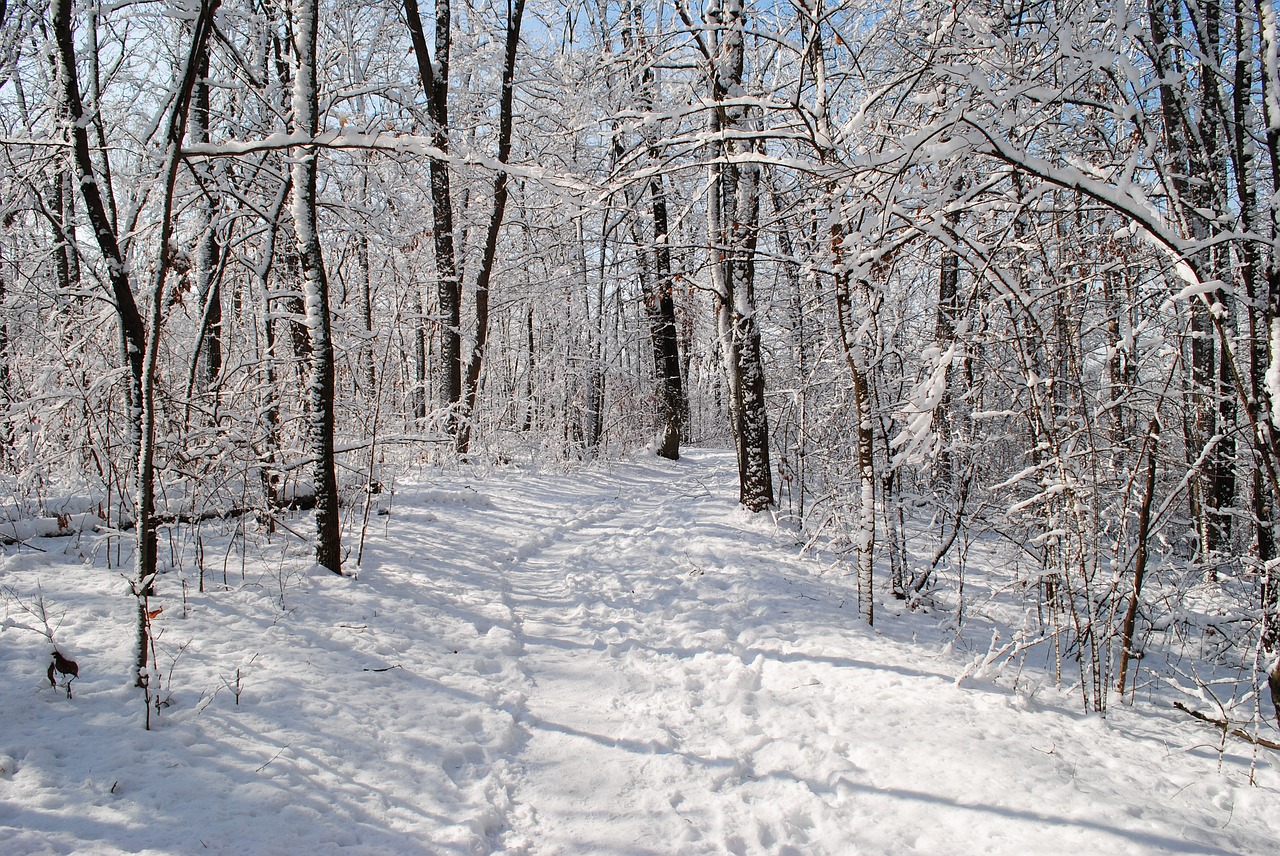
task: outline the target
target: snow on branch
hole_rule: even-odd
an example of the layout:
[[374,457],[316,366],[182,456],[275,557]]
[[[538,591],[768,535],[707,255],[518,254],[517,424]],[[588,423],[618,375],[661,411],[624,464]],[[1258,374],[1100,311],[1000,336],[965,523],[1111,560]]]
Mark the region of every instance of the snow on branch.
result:
[[255,153],[303,147],[314,147],[323,149],[377,151],[392,154],[413,155],[458,165],[480,166],[495,171],[505,172],[515,177],[528,179],[573,192],[583,193],[591,189],[586,184],[535,166],[504,163],[495,158],[477,154],[459,155],[446,152],[434,145],[430,137],[390,133],[367,134],[333,131],[310,136],[300,132],[287,133],[277,132],[255,140],[230,140],[217,143],[189,144],[182,148],[183,157],[241,157]]

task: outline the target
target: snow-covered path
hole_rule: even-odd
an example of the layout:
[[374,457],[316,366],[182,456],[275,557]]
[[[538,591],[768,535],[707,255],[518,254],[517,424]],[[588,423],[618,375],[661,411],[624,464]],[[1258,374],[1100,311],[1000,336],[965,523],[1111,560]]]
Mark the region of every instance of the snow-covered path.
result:
[[166,650],[172,657],[172,701],[157,732],[142,733],[136,691],[127,685],[129,608],[114,572],[48,556],[7,556],[0,581],[66,611],[58,635],[82,664],[75,700],[43,686],[44,640],[12,629],[0,644],[0,848],[3,852],[613,854],[1271,853],[1280,834],[1280,780],[1275,761],[1230,744],[1220,757],[1213,733],[1164,710],[1115,708],[1107,720],[1082,716],[1072,694],[955,680],[966,659],[950,652],[933,615],[884,616],[875,631],[859,624],[848,577],[803,556],[785,534],[738,511],[731,455],[696,450],[676,464],[646,457],[569,474],[502,472],[468,481],[458,474],[401,490],[370,536],[359,581],[308,570],[299,547],[293,559],[233,564],[230,589],[188,594],[184,615],[178,570],[164,581]]

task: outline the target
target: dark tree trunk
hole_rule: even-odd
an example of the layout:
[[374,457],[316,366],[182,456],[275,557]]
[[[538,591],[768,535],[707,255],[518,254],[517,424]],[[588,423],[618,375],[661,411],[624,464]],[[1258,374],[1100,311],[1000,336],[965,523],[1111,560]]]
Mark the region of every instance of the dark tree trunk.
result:
[[363,386],[364,397],[366,401],[375,401],[377,397],[376,375],[374,357],[374,345],[376,338],[374,327],[372,285],[372,277],[369,254],[369,243],[367,235],[361,233],[356,240],[356,261],[359,279],[358,286],[359,313],[364,339],[359,352],[359,385]]
[[1156,485],[1157,453],[1159,446],[1160,426],[1158,420],[1153,418],[1149,427],[1146,448],[1148,463],[1143,497],[1140,505],[1131,597],[1122,622],[1120,660],[1116,690],[1123,694],[1125,689],[1129,662],[1137,653],[1132,649],[1138,609],[1147,566],[1151,512]]
[[[650,330],[661,432],[657,454],[673,461],[679,459],[680,444],[685,434],[689,409],[683,381],[675,303],[666,190],[660,173],[647,180],[647,206],[639,191],[629,201],[636,213],[647,207],[650,213],[652,233],[649,239],[643,238],[634,224],[642,294]],[[632,93],[641,112],[653,110],[655,78],[644,28],[643,13],[639,5],[628,3],[621,12],[622,43],[630,62],[639,67],[638,73],[630,76]],[[662,160],[654,139],[658,132],[646,124],[645,141],[649,163],[654,167]],[[615,135],[615,162],[622,158],[621,144]]]
[[688,409],[683,387],[669,250],[665,244],[667,223],[665,199],[659,186],[652,189],[653,244],[643,233],[639,219],[633,219],[632,230],[638,265],[638,276],[649,331],[657,392],[658,418],[662,429],[657,449],[658,456],[678,461],[684,423]]
[[[68,120],[74,163],[87,213],[105,263],[129,368],[128,400],[136,471],[136,575],[133,585],[138,604],[140,629],[148,627],[147,600],[151,595],[157,570],[157,541],[155,507],[155,380],[167,277],[172,262],[171,247],[173,193],[195,80],[202,62],[219,0],[205,0],[194,24],[189,52],[168,111],[161,187],[162,194],[157,251],[151,283],[151,318],[149,330],[136,302],[129,268],[101,191],[110,182],[97,172],[91,155],[76,62],[70,0],[53,0],[52,7],[58,85],[57,100],[60,112]],[[148,639],[144,631],[139,638],[136,662],[138,686],[147,687]]]
[[[425,420],[428,410],[427,396],[428,392],[427,337],[423,325],[417,324],[411,331],[413,346],[413,386],[411,394],[414,419],[421,424]],[[424,319],[426,312],[421,291],[415,287],[414,292],[414,314],[419,319]]]
[[[1252,69],[1248,58],[1255,38],[1247,0],[1234,0],[1236,57],[1233,72],[1233,83],[1231,153],[1241,225],[1245,232],[1253,232],[1263,219],[1258,208],[1257,187],[1259,163],[1255,147],[1249,140],[1248,125],[1252,93]],[[1255,401],[1264,402],[1267,396],[1265,377],[1268,364],[1268,336],[1263,258],[1256,242],[1241,242],[1238,274],[1245,287],[1249,349],[1249,379],[1251,394]],[[1251,505],[1258,558],[1265,563],[1276,555],[1273,500],[1268,497],[1261,459],[1266,453],[1263,438],[1254,437],[1250,477]]]
[[[1280,570],[1274,562],[1265,562],[1261,587],[1262,635],[1263,648],[1273,658],[1268,671],[1268,682],[1277,721],[1280,725]],[[1268,396],[1257,400],[1268,404],[1261,406],[1261,418],[1255,421],[1258,436],[1257,451],[1270,488],[1270,502],[1266,513],[1260,514],[1260,526],[1271,524],[1271,531],[1265,536],[1259,535],[1260,548],[1264,545],[1274,552],[1280,488],[1275,470],[1275,463],[1280,452],[1280,440],[1275,433],[1273,412],[1280,404]],[[1265,280],[1263,325],[1266,329],[1268,363],[1280,361],[1280,355],[1273,350],[1280,341],[1280,259],[1273,250],[1266,267]],[[1267,159],[1265,166],[1271,188],[1280,187],[1280,116],[1275,115],[1276,105],[1269,99],[1263,99],[1261,107],[1266,136]],[[1280,234],[1280,210],[1271,205],[1266,207],[1268,233],[1274,237]],[[1264,29],[1259,58],[1274,54],[1280,46],[1274,43],[1276,32]],[[1280,71],[1263,63],[1262,70],[1263,79],[1275,84],[1274,76]],[[1255,0],[1255,20],[1263,20],[1265,0]]]
[[[595,303],[596,311],[592,315],[591,284],[587,258],[586,237],[583,218],[576,218],[577,231],[576,252],[578,259],[579,276],[583,291],[583,321],[586,333],[587,366],[585,374],[586,420],[583,443],[587,455],[593,457],[597,454],[604,435],[605,380],[603,352],[605,335],[605,317],[604,272],[600,271],[596,279]],[[530,367],[533,363],[532,308],[530,314]],[[607,234],[602,234],[601,260],[607,256]],[[572,310],[570,310],[570,322],[572,325]]]
[[680,442],[683,436],[688,412],[688,404],[682,380],[669,239],[669,226],[665,191],[660,175],[649,180],[652,211],[656,288],[644,296],[650,322],[650,331],[659,386],[659,398],[663,423],[663,435],[658,455],[674,460],[678,459]]
[[535,337],[535,314],[533,306],[529,305],[526,310],[525,317],[526,347],[526,358],[524,390],[525,400],[525,413],[522,425],[522,431],[527,432],[532,431],[534,424],[534,418],[536,409],[534,375],[536,360]]
[[[955,244],[958,239],[956,229],[959,222],[959,212],[951,211],[944,216],[943,233],[950,245],[944,244],[941,249],[939,269],[937,303],[935,313],[934,338],[939,351],[943,354],[956,344],[956,326],[959,310],[959,287],[960,258]],[[951,366],[943,367],[942,383],[944,388],[933,412],[933,424],[938,443],[937,464],[937,477],[939,483],[950,489],[954,478],[951,413],[952,404],[951,381]],[[954,187],[958,195],[962,187],[962,181],[958,179]]]
[[490,287],[496,261],[497,246],[508,197],[508,174],[502,167],[510,158],[514,114],[514,88],[515,65],[525,0],[509,0],[499,111],[497,160],[500,166],[493,183],[492,205],[475,286],[475,335],[465,374],[461,420],[457,436],[457,450],[464,455],[468,452],[473,432],[475,413],[490,324]]
[[[460,313],[461,301],[461,281],[455,255],[453,211],[448,161],[436,156],[430,160],[430,181],[433,216],[433,242],[437,279],[437,297],[441,322],[441,359],[444,377],[443,392],[444,403],[450,408],[449,430],[456,435],[459,427],[458,417],[463,397]],[[435,56],[434,66],[428,50],[417,0],[402,0],[422,86],[428,100],[428,117],[431,123],[432,146],[445,155],[449,150],[448,99],[451,44],[451,10],[449,0],[435,0]]]
[[[8,315],[4,306],[8,289],[7,273],[4,258],[4,235],[0,232],[0,412],[8,414],[12,398],[11,390]],[[11,440],[10,419],[0,420],[0,464],[8,465],[11,454]]]

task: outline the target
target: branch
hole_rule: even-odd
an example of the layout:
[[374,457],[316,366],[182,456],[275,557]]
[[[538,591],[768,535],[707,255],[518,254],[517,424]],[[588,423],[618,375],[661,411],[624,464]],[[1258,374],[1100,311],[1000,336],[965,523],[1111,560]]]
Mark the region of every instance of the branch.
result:
[[549,170],[532,165],[517,165],[484,154],[454,155],[439,148],[432,137],[407,134],[389,133],[362,134],[337,131],[326,131],[313,136],[300,132],[287,133],[277,132],[255,140],[230,140],[218,143],[190,143],[183,146],[182,155],[187,158],[198,157],[210,158],[227,157],[234,158],[265,151],[278,151],[303,146],[323,149],[377,151],[392,154],[419,156],[458,166],[479,166],[497,172],[505,172],[516,178],[526,178],[571,192],[585,192],[592,188],[574,179],[556,175]]
[[1215,718],[1191,709],[1180,702],[1174,702],[1173,706],[1200,721],[1218,728],[1225,734],[1230,734],[1255,745],[1280,752],[1280,743],[1253,735],[1241,728],[1233,728],[1228,720]]

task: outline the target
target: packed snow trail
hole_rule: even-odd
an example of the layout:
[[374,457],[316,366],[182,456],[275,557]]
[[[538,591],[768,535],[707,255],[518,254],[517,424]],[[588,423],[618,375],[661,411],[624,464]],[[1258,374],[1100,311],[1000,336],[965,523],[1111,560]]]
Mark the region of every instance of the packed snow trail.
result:
[[667,854],[1272,853],[1279,834],[1280,779],[1274,760],[1230,743],[1221,755],[1213,734],[1166,708],[1114,709],[1106,721],[1079,713],[1077,697],[1022,677],[1021,688],[957,679],[967,658],[951,653],[937,616],[885,608],[875,630],[860,624],[848,570],[803,555],[787,532],[738,510],[732,455],[696,449],[678,463],[646,457],[564,473],[432,473],[428,484],[399,486],[386,516],[374,519],[359,580],[339,578],[309,566],[304,545],[244,551],[243,581],[237,541],[205,549],[207,592],[198,593],[189,556],[162,580],[162,661],[171,675],[158,730],[142,732],[138,691],[129,686],[130,605],[116,571],[65,556],[6,553],[0,583],[59,610],[58,639],[78,658],[82,675],[72,701],[46,683],[47,642],[14,628],[0,642],[0,840],[4,853],[176,853]]

